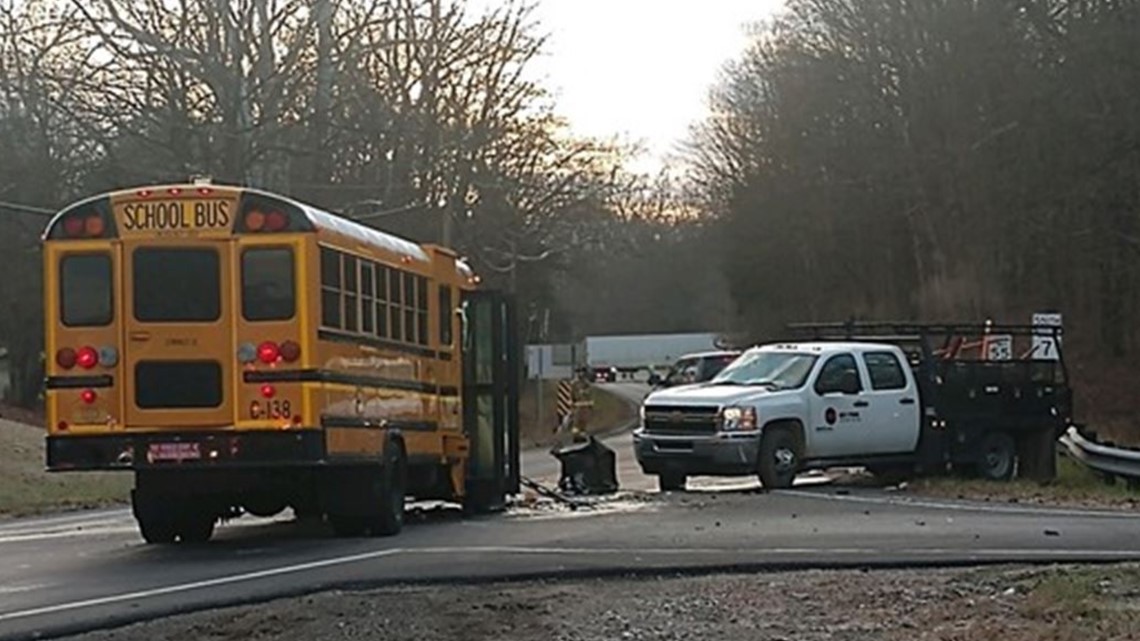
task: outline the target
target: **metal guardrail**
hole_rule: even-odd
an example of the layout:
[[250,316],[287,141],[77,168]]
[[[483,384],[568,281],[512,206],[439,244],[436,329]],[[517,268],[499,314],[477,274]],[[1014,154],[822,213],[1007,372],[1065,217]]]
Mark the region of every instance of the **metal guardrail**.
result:
[[1130,449],[1099,443],[1087,437],[1079,431],[1077,427],[1071,426],[1058,440],[1064,454],[1091,469],[1111,478],[1120,477],[1131,485],[1140,485],[1140,450]]

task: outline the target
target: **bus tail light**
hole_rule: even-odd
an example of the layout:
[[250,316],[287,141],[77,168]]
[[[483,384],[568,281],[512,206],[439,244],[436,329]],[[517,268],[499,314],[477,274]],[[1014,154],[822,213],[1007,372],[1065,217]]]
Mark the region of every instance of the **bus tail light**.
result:
[[75,350],[68,347],[59,349],[56,353],[55,358],[57,365],[63,369],[68,370],[74,367],[77,362],[77,356]]
[[92,389],[84,389],[81,393],[81,398],[84,403],[89,405],[94,403],[98,397],[97,393]]
[[276,394],[276,390],[274,386],[270,384],[264,384],[260,389],[260,393],[264,398],[269,399],[273,398]]
[[291,340],[287,340],[280,345],[279,352],[281,357],[285,362],[292,363],[298,360],[301,354],[301,348],[299,344]]
[[80,348],[76,354],[76,361],[78,365],[84,369],[90,369],[99,364],[99,354],[93,347],[85,346]]
[[271,341],[265,341],[258,346],[257,351],[257,357],[262,363],[269,364],[276,363],[280,355],[280,352],[277,344]]

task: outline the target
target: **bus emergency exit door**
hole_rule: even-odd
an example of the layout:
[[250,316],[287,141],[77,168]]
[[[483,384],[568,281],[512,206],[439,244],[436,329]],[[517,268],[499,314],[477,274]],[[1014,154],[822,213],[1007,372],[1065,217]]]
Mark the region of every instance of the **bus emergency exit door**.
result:
[[502,510],[506,496],[519,491],[520,477],[518,396],[519,392],[519,349],[512,301],[503,293],[495,291],[480,291],[466,293],[462,301],[463,333],[462,340],[464,429],[471,442],[471,456],[467,487],[470,504],[482,511]]

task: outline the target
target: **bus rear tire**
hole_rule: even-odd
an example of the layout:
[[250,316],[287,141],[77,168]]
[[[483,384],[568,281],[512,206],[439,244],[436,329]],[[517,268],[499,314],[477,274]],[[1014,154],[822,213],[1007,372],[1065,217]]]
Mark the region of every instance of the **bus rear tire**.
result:
[[141,535],[147,544],[171,544],[175,542],[178,534],[173,512],[167,505],[153,497],[143,493],[136,489],[131,491],[132,509]]
[[177,528],[177,532],[180,542],[189,544],[204,543],[211,539],[215,528],[216,518],[211,512],[198,510],[200,511],[186,511]]
[[328,517],[328,522],[335,535],[342,538],[357,537],[364,535],[367,529],[365,520],[358,517],[343,515],[336,515],[330,514]]

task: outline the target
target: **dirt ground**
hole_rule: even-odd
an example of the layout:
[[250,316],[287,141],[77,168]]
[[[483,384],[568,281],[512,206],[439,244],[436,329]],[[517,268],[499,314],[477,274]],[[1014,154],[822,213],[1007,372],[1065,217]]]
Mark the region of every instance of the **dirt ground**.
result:
[[454,587],[403,587],[361,592],[333,592],[252,606],[199,613],[71,638],[75,641],[162,641],[187,639],[308,641],[317,639],[480,641],[574,641],[716,639],[728,640],[851,641],[867,639],[930,641],[1103,641],[1140,638],[1140,613],[1134,597],[1140,593],[1140,566],[1121,565],[1086,568],[1075,567],[883,571],[824,571],[676,578],[542,582]]

